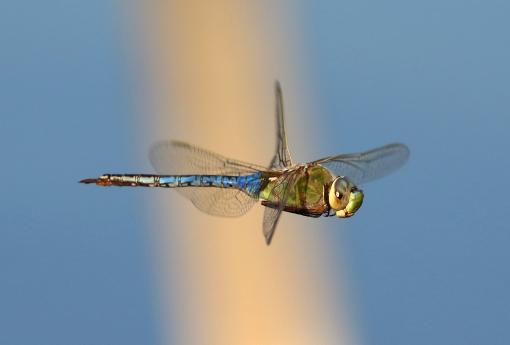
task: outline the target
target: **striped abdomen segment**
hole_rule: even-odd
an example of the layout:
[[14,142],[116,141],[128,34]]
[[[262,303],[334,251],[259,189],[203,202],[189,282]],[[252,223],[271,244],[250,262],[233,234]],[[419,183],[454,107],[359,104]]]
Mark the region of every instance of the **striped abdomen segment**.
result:
[[94,183],[100,186],[127,186],[134,187],[138,186],[145,187],[159,187],[168,188],[191,187],[206,187],[229,188],[233,188],[245,190],[250,194],[254,194],[259,193],[261,181],[261,172],[248,175],[236,176],[210,175],[155,175],[133,174],[105,174],[96,179],[86,179],[79,182],[84,183]]

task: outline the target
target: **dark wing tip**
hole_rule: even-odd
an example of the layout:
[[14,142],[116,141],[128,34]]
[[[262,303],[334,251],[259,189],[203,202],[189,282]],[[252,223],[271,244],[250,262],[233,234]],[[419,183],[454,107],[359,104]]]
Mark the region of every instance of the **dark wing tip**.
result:
[[269,246],[271,243],[273,237],[274,231],[269,234],[265,236],[266,245]]
[[406,157],[406,160],[409,159],[410,155],[410,150],[408,146],[404,144],[400,143],[398,143],[405,153]]
[[402,165],[406,162],[407,162],[410,156],[410,150],[408,146],[402,143],[392,143],[394,144],[389,144],[388,146],[393,148],[400,156],[401,163]]
[[275,92],[278,94],[281,94],[282,92],[281,88],[281,84],[280,84],[279,80],[276,79],[274,83]]

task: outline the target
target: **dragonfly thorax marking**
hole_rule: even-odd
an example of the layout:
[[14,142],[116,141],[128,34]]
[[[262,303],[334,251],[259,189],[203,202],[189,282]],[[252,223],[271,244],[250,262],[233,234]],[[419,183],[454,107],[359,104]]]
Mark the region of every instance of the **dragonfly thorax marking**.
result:
[[262,187],[259,197],[263,205],[268,207],[275,208],[282,196],[283,190],[290,188],[287,193],[283,210],[290,212],[313,217],[318,217],[328,212],[329,208],[324,191],[326,186],[330,185],[333,179],[332,175],[328,170],[316,165],[299,165],[275,177],[271,177],[267,179],[267,185]]

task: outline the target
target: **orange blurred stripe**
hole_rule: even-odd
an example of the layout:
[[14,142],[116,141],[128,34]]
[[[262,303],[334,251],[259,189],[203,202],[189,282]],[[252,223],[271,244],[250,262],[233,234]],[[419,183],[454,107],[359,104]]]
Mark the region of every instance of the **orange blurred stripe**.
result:
[[[328,268],[321,250],[328,248],[319,230],[310,229],[310,221],[285,214],[270,248],[266,247],[261,231],[262,213],[261,206],[240,219],[222,219],[204,215],[195,210],[189,202],[178,196],[165,193],[155,214],[162,215],[157,226],[162,229],[160,245],[168,314],[166,320],[169,337],[186,344],[354,344],[345,315],[336,308],[343,306],[339,283],[331,276],[331,270],[338,274],[338,268]],[[284,91],[286,81],[299,81],[303,84],[302,76],[297,69],[300,60],[295,56],[296,47],[281,41],[291,30],[293,23],[288,21],[290,14],[270,3],[222,0],[211,2],[194,0],[184,1],[151,2],[144,10],[145,44],[149,51],[150,101],[155,112],[156,121],[151,137],[183,139],[226,155],[264,165],[270,161],[275,142],[273,85],[274,77],[282,77]]]

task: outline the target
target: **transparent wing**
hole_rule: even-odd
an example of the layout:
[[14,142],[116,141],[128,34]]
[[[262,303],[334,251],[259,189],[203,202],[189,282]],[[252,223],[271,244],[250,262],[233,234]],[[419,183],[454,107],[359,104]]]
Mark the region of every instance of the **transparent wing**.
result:
[[272,190],[270,196],[270,200],[278,200],[278,203],[272,207],[265,207],[263,219],[263,233],[265,237],[267,245],[270,245],[277,225],[282,212],[288,199],[289,193],[296,179],[297,174],[293,174],[291,173],[282,178],[275,186]]
[[209,187],[186,187],[177,189],[179,193],[191,201],[196,208],[205,213],[216,216],[231,217],[237,217],[245,214],[256,203],[256,199],[252,198],[247,194],[240,190]]
[[313,162],[321,165],[334,173],[335,175],[347,177],[356,184],[360,184],[377,179],[389,174],[404,165],[409,157],[409,150],[405,144],[394,143],[364,152],[359,153],[345,154],[329,157]]
[[[224,157],[220,155],[189,144],[177,141],[166,141],[157,143],[153,146],[149,154],[151,163],[157,172],[161,174],[172,175],[196,174],[213,175],[240,175],[252,173],[265,169],[265,168]],[[208,214],[217,216],[234,217],[243,215],[257,202],[242,190],[210,187],[185,187],[176,189],[179,193],[188,199],[200,210]]]
[[267,207],[264,209],[263,222],[263,232],[267,245],[270,245],[272,240],[273,235],[280,216],[283,210]]
[[266,168],[232,159],[223,156],[195,146],[179,141],[162,141],[155,144],[151,149],[149,155],[150,160],[155,170],[160,174],[176,175],[193,174],[216,175],[228,175],[233,176],[247,174],[259,171],[263,171],[267,170]]
[[277,139],[276,152],[274,157],[270,164],[270,168],[277,169],[281,169],[292,166],[292,162],[290,153],[288,147],[286,134],[285,127],[284,116],[283,99],[281,87],[278,81],[275,84],[276,109],[277,131]]

